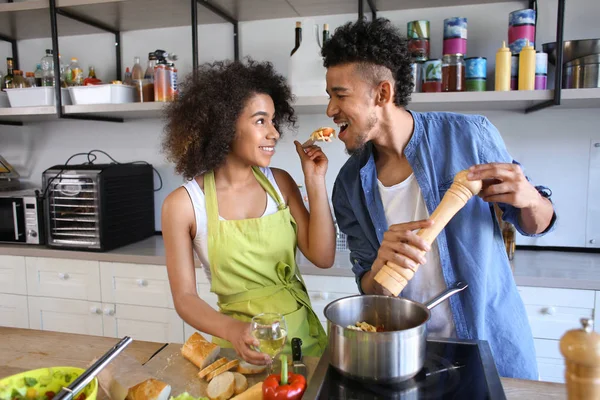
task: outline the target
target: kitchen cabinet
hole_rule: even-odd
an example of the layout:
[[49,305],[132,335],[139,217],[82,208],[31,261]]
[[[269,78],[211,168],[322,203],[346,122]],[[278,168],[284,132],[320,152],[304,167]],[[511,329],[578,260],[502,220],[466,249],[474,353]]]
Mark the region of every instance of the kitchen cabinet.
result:
[[0,294],[0,326],[3,326],[19,328],[29,328],[29,322],[28,301],[27,296],[22,295],[4,294]]
[[137,340],[157,342],[174,343],[183,343],[184,329],[182,320],[173,309],[153,307],[147,307],[118,304],[102,304],[102,310],[103,328],[104,336],[121,338],[125,336],[129,336]]
[[14,294],[23,295],[27,295],[27,284],[25,262],[25,257],[15,256],[0,256],[0,293]]
[[26,262],[28,295],[33,296],[41,296],[68,299],[76,299],[92,301],[101,301],[99,267],[97,261],[89,261],[81,260],[27,257]]
[[44,297],[28,296],[29,308],[29,327],[32,329],[101,336],[103,335],[103,321],[101,307],[102,303],[83,300],[64,299]]

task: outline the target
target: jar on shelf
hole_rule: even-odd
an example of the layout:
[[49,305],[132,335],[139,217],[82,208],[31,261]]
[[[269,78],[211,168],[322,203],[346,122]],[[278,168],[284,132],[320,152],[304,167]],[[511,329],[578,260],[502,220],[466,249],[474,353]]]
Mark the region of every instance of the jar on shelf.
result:
[[422,79],[421,92],[427,93],[438,92],[442,92],[442,61],[439,59],[432,59],[423,63],[422,68]]
[[426,20],[408,21],[407,26],[408,48],[414,61],[421,62],[429,59],[430,47],[430,26],[429,21]]
[[463,54],[454,54],[450,55],[444,55],[442,59],[442,92],[458,92],[465,91],[465,86],[466,70],[464,58]]

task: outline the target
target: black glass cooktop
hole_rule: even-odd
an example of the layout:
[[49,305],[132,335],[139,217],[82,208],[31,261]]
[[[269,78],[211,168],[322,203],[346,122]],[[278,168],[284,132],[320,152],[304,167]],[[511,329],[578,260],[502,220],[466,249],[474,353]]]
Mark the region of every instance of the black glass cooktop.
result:
[[446,341],[428,340],[426,361],[422,370],[412,379],[398,384],[386,385],[373,384],[356,381],[342,375],[330,365],[327,350],[320,360],[305,394],[304,399],[351,400],[392,399],[439,399],[502,400],[506,399],[491,353],[488,343],[484,341]]

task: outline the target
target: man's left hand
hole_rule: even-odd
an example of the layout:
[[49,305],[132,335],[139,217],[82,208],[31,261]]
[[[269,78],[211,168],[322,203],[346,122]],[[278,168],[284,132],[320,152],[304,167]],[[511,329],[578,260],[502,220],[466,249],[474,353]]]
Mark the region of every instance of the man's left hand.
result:
[[467,179],[472,180],[483,180],[483,186],[479,195],[485,202],[505,203],[520,209],[534,208],[543,199],[537,190],[527,179],[523,173],[521,168],[518,164],[506,163],[490,163],[488,164],[481,164],[470,167]]

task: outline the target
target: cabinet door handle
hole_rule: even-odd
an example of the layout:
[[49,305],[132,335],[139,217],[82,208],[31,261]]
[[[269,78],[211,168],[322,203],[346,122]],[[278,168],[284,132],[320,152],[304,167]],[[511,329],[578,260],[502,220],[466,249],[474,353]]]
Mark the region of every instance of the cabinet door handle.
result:
[[108,308],[108,307],[104,309],[104,315],[108,316],[112,316],[116,313],[115,312],[113,308]]
[[542,313],[548,315],[554,315],[556,311],[555,307],[546,307],[542,309]]
[[90,306],[90,312],[93,314],[101,314],[102,312],[101,308],[96,306],[92,306],[91,308]]
[[138,279],[137,282],[138,286],[141,287],[146,287],[148,284],[147,280],[143,279]]
[[69,278],[69,274],[67,273],[62,273],[62,272],[58,274],[59,279],[64,280],[68,280]]

